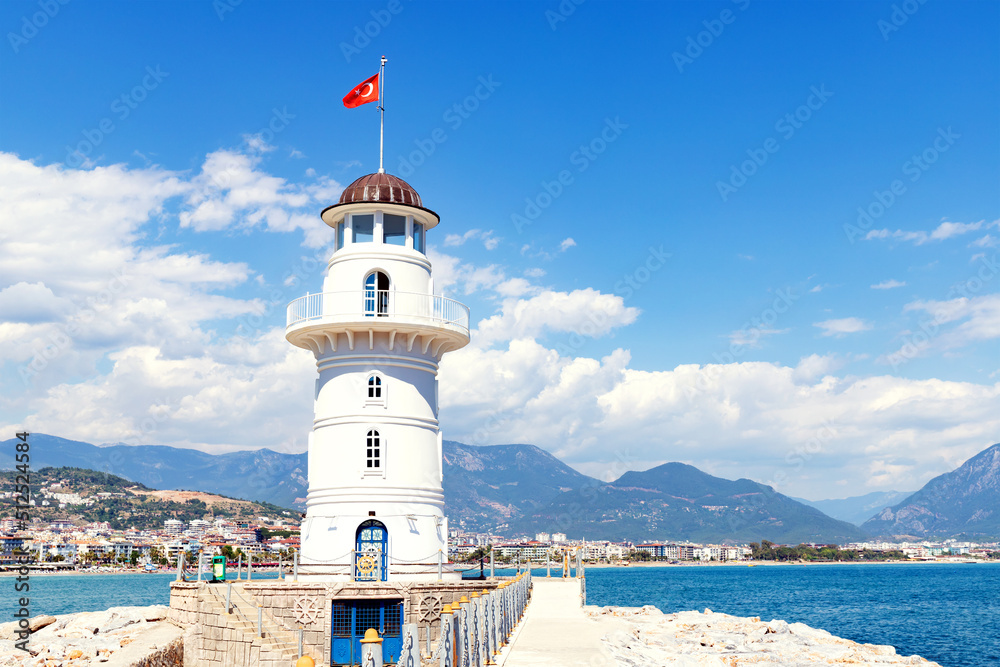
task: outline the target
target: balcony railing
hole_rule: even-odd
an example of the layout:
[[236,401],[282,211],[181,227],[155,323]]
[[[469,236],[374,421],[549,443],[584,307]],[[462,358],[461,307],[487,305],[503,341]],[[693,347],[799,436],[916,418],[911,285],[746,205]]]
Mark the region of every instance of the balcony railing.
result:
[[470,312],[468,307],[459,302],[442,296],[386,290],[362,290],[310,294],[292,301],[287,308],[286,328],[308,321],[320,320],[333,322],[356,323],[370,319],[374,322],[425,324],[459,329],[468,336]]

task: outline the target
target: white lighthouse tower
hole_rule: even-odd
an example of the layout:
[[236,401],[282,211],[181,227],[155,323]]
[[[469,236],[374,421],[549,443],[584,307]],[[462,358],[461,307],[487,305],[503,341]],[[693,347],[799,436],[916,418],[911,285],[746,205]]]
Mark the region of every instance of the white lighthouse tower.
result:
[[[307,511],[301,534],[300,573],[335,580],[379,581],[437,579],[439,563],[447,560],[447,520],[443,513],[441,433],[438,422],[437,370],[442,356],[469,343],[469,309],[460,303],[434,294],[431,264],[426,255],[426,234],[440,222],[436,213],[424,207],[418,193],[403,180],[382,172],[360,178],[345,189],[338,202],[322,212],[322,220],[336,230],[336,247],[330,257],[322,293],[303,296],[288,305],[286,340],[315,354],[317,369],[314,426],[309,438]],[[444,572],[444,579],[461,576]]]

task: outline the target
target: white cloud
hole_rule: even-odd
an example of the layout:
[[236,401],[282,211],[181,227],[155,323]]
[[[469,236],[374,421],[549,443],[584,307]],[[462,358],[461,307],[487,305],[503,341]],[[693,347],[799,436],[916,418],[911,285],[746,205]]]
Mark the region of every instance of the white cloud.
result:
[[[244,285],[254,275],[245,263],[219,261],[203,253],[186,252],[175,246],[151,245],[146,238],[149,224],[163,225],[174,220],[167,206],[199,193],[203,179],[221,154],[210,155],[201,174],[190,176],[153,166],[133,170],[121,164],[79,171],[58,165],[40,166],[11,154],[0,153],[0,219],[4,220],[4,233],[0,240],[0,305],[8,322],[0,328],[0,364],[30,396],[96,373],[112,353],[138,346],[154,349],[171,359],[202,351],[214,338],[213,323],[260,312],[265,306],[256,299],[241,299],[216,292]],[[254,183],[268,182],[270,177],[258,172],[247,177]],[[330,187],[321,179],[303,189]],[[297,220],[298,212],[287,211],[287,220]],[[311,213],[313,227],[325,227]]]
[[813,326],[823,329],[822,336],[840,336],[851,333],[855,333],[870,330],[873,325],[857,317],[847,317],[849,318],[832,319],[820,322],[814,323]]
[[565,239],[560,243],[560,251],[564,252],[570,248],[576,246],[577,244],[573,238],[569,237]]
[[[920,231],[908,231],[898,230],[891,232],[887,229],[870,230],[865,236],[865,240],[884,239],[890,239],[913,242],[916,246],[935,241],[941,241],[973,231],[979,230],[985,226],[985,220],[973,223],[942,222],[930,232]],[[991,223],[988,227],[995,223]]]
[[6,321],[13,322],[33,323],[58,321],[64,318],[69,304],[65,299],[60,299],[42,282],[31,283],[19,282],[0,291],[0,311]]
[[904,281],[898,281],[894,279],[888,279],[876,284],[870,286],[871,289],[881,290],[885,290],[897,288],[906,286],[907,283]]
[[570,292],[544,291],[527,299],[508,299],[503,302],[500,312],[479,322],[473,336],[476,346],[489,346],[496,342],[537,337],[549,332],[572,334],[569,338],[582,337],[598,337],[606,335],[616,328],[630,324],[639,316],[638,308],[625,306],[621,296],[605,294],[589,288]]
[[471,229],[463,234],[448,234],[445,238],[443,244],[446,247],[452,247],[461,246],[470,240],[480,239],[484,246],[488,250],[494,250],[499,244],[500,239],[494,236],[494,230],[484,231],[480,229]]
[[[837,493],[833,479],[853,478],[860,489],[899,484],[912,489],[991,444],[1000,425],[1000,386],[889,377],[839,378],[832,375],[845,361],[839,357],[811,355],[802,359],[795,368],[760,362],[700,366],[682,365],[670,370],[653,372],[630,369],[628,352],[619,349],[599,360],[558,354],[532,340],[518,339],[501,349],[466,348],[445,357],[441,370],[442,421],[448,425],[448,438],[477,443],[535,442],[590,474],[603,478],[623,460],[627,469],[643,469],[667,461],[686,461],[708,472],[730,478],[747,477],[777,486],[782,492],[809,497]],[[884,476],[885,466],[905,466],[891,479]]]
[[751,327],[731,332],[728,337],[732,345],[743,346],[754,348],[759,348],[761,339],[767,336],[789,333],[790,328],[778,329],[771,329]]
[[[992,294],[970,298],[962,297],[945,301],[916,301],[905,305],[904,312],[921,312],[929,315],[929,324],[930,334],[928,344],[947,350],[966,346],[976,342],[1000,338],[1000,294]],[[943,326],[955,323],[953,327]]]
[[524,270],[524,275],[530,278],[540,278],[546,276],[546,270],[536,267],[535,267]]

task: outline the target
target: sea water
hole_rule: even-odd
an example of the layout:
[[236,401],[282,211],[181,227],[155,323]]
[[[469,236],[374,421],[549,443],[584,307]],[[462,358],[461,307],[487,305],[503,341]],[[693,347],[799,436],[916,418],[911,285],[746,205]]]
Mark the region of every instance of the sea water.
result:
[[652,604],[667,613],[685,610],[710,610],[733,615],[800,622],[857,642],[893,645],[901,655],[919,655],[948,667],[968,667],[1000,664],[1000,563],[972,564],[867,564],[643,567],[590,569],[586,570],[588,605],[638,606]]
[[[1000,564],[887,564],[634,567],[624,568],[588,568],[585,573],[588,605],[639,606],[651,604],[668,613],[709,608],[716,612],[806,623],[857,642],[893,645],[901,655],[919,655],[949,667],[970,667],[1000,664]],[[33,575],[30,579],[30,615],[102,610],[114,606],[168,604],[171,574],[90,575]],[[0,622],[13,619],[19,594],[14,591],[15,577],[0,577]],[[275,573],[254,573],[254,579],[274,579]],[[497,570],[496,575],[510,576],[513,570]],[[535,569],[532,575],[545,577],[545,569]]]

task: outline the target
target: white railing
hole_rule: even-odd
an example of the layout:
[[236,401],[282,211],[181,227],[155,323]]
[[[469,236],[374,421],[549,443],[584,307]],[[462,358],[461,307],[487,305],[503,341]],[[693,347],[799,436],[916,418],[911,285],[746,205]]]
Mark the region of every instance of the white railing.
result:
[[443,296],[386,290],[358,290],[310,294],[292,301],[287,308],[286,328],[311,320],[329,320],[335,322],[356,322],[370,319],[374,322],[384,319],[391,322],[403,322],[424,323],[440,326],[451,325],[468,334],[470,312],[468,307],[461,303]]

